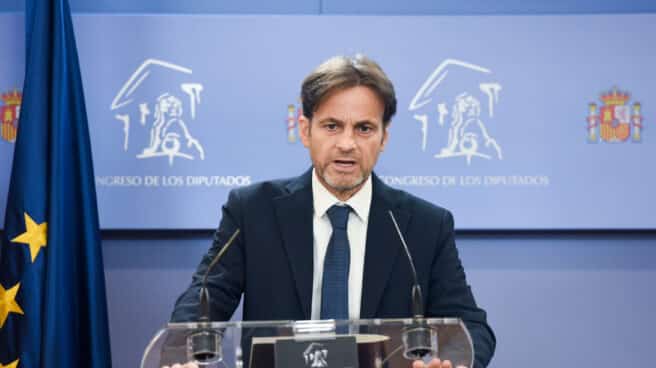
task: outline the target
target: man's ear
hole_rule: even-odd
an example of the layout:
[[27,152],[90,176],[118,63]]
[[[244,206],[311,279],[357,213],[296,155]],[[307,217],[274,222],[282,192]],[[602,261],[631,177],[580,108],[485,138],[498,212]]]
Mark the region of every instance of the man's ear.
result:
[[310,133],[311,135],[310,128],[310,121],[303,115],[302,114],[299,118],[298,122],[299,126],[299,133],[301,140],[301,141],[305,147],[309,147],[310,139]]
[[384,130],[381,147],[380,150],[381,152],[384,151],[384,150],[389,139],[389,124],[388,126],[384,128]]

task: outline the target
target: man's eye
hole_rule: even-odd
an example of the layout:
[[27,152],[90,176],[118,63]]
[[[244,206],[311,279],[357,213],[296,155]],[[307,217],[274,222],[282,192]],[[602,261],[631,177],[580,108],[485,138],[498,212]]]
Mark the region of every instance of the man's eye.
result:
[[372,127],[365,125],[358,127],[358,130],[363,133],[370,133],[372,131]]
[[328,130],[333,131],[337,129],[337,124],[333,123],[328,123],[323,126]]

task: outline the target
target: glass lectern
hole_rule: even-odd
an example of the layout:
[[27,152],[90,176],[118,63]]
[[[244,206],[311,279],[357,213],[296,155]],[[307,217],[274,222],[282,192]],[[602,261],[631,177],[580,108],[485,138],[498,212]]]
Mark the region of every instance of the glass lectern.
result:
[[473,348],[470,336],[463,322],[455,318],[410,319],[333,320],[311,321],[264,321],[209,323],[171,323],[158,332],[146,348],[140,368],[155,368],[194,361],[200,367],[215,368],[409,368],[415,359],[427,360],[436,356],[443,360],[449,359],[455,367],[473,367]]

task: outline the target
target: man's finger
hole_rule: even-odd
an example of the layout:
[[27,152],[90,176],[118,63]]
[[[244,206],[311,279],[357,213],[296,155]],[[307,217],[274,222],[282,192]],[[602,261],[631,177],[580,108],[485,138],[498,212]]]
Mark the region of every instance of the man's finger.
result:
[[448,360],[446,360],[442,362],[442,364],[441,368],[452,368],[452,363]]
[[414,360],[416,361],[412,362],[412,368],[424,368],[424,362],[423,362],[420,360]]
[[430,361],[427,366],[422,360],[415,360],[412,365],[412,368],[443,368],[439,359],[435,358]]

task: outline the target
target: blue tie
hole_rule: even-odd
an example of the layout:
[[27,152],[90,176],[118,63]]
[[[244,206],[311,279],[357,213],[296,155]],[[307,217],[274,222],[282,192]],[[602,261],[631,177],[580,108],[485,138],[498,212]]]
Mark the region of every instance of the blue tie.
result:
[[332,233],[327,249],[324,261],[321,304],[321,311],[320,315],[321,319],[348,319],[348,280],[350,260],[350,248],[347,233],[347,224],[350,211],[350,206],[343,206],[333,205],[327,212],[333,228]]

